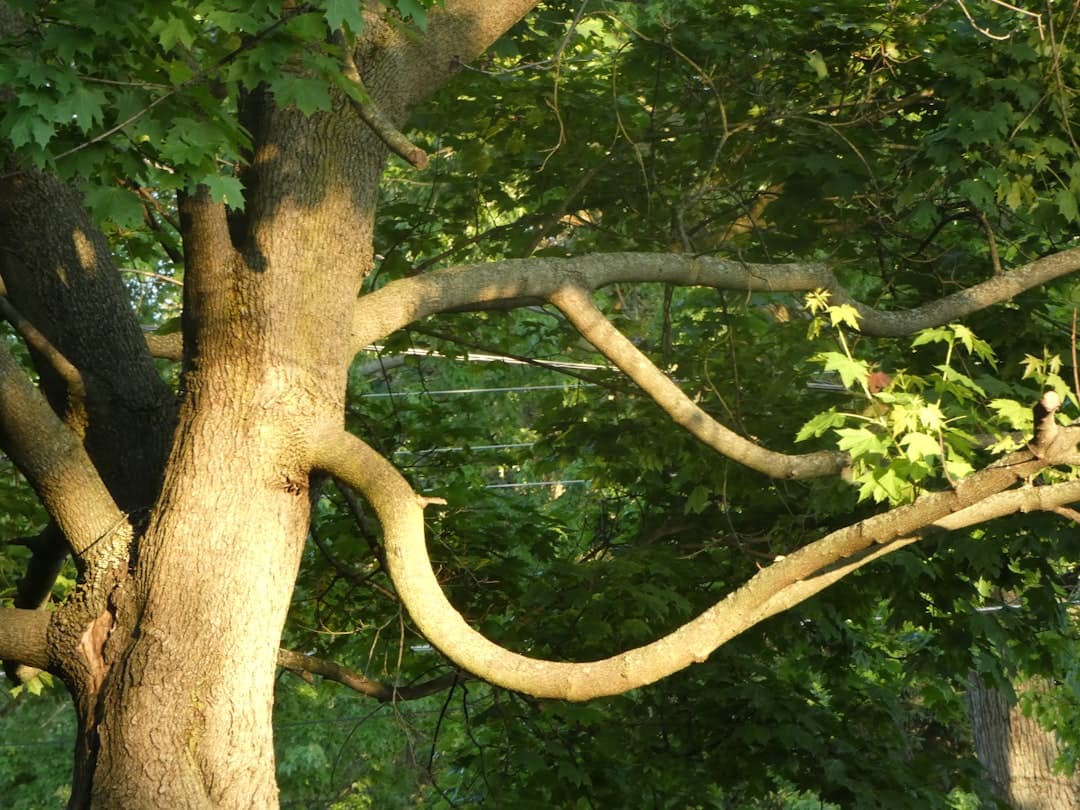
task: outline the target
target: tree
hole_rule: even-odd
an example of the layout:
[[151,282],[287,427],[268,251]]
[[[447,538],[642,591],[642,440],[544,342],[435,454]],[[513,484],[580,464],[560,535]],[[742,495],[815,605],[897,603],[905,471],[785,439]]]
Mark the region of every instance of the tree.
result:
[[[1072,19],[1026,18],[1001,5],[969,25],[958,7],[935,16],[916,4],[871,10],[840,3],[805,10],[759,3],[726,13],[731,30],[713,44],[699,33],[720,13],[709,2],[546,9],[521,23],[536,3],[452,0],[431,9],[404,0],[392,6],[204,3],[191,7],[10,3],[3,7],[6,160],[0,206],[4,316],[21,338],[39,383],[28,375],[12,340],[0,357],[0,445],[36,493],[50,520],[32,539],[16,604],[0,613],[0,658],[60,675],[72,694],[80,721],[71,807],[273,806],[277,801],[270,716],[276,664],[349,680],[340,668],[278,649],[305,545],[329,480],[360,494],[379,520],[382,559],[416,629],[469,677],[539,698],[577,701],[629,691],[701,662],[740,634],[895,552],[1018,513],[1054,511],[1080,499],[1076,427],[1058,419],[1069,392],[1053,356],[1036,357],[1024,328],[982,339],[1003,304],[1059,317],[1071,298],[1026,302],[1024,294],[1078,270],[1075,150],[1068,119],[1072,62],[1060,42]],[[539,304],[556,315],[564,351],[570,326],[696,442],[633,458],[655,480],[649,497],[668,498],[690,515],[727,509],[700,445],[744,469],[762,504],[790,482],[808,520],[775,523],[760,565],[726,546],[713,559],[723,574],[688,601],[715,600],[659,638],[582,664],[528,657],[482,637],[446,599],[425,545],[425,520],[450,526],[440,493],[422,496],[377,447],[378,427],[352,412],[350,368],[359,351],[433,315],[514,310]],[[714,327],[729,299],[696,300],[690,286],[751,296],[742,321],[789,336],[775,344],[862,401],[863,409],[829,406],[811,389],[771,375],[735,382],[740,404],[724,421],[661,369],[679,350],[671,328],[683,311]],[[418,124],[446,142],[448,220],[487,208],[491,225],[442,235],[378,224],[376,209],[383,177],[436,162],[401,130],[416,109]],[[183,276],[180,321],[145,337],[118,268]],[[607,289],[659,282],[660,297],[636,299],[638,312],[658,317],[662,341],[655,347],[615,314]],[[499,71],[465,72],[446,96],[436,92],[518,24],[491,64],[542,65],[517,85]],[[455,133],[474,102],[497,92],[501,108],[481,141],[455,143]],[[1067,587],[1071,566],[1064,551],[1030,562],[1054,593]],[[61,561],[72,555],[78,583],[54,611],[43,608]],[[595,137],[596,89],[612,87],[610,144]],[[1000,559],[950,580],[975,598]],[[654,79],[652,97],[621,92],[617,68]],[[490,173],[493,150],[528,156],[512,174]],[[437,218],[403,193],[381,210]],[[743,342],[744,362],[763,362],[764,339]],[[586,427],[553,421],[548,432],[590,438]],[[181,361],[175,387],[153,356]],[[488,340],[490,319],[470,321],[471,340]],[[538,82],[554,74],[545,109],[536,105]],[[1005,46],[988,36],[1000,23],[1017,31]],[[572,55],[606,52],[612,61],[575,64]],[[1016,380],[1023,357],[1036,390]],[[542,119],[543,145],[523,144]],[[810,317],[790,315],[806,293]],[[631,414],[655,428],[656,410]],[[857,486],[808,484],[846,477]],[[794,436],[818,448],[794,453]]]

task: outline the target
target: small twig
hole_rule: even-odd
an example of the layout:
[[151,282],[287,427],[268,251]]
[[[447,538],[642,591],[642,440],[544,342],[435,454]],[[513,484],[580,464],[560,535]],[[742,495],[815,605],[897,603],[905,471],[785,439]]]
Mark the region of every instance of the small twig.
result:
[[314,674],[339,683],[349,688],[383,702],[420,699],[453,687],[469,677],[460,671],[455,671],[423,683],[410,686],[391,686],[368,678],[360,673],[334,662],[284,649],[279,649],[277,660],[279,666],[295,673],[305,673]]
[[133,268],[123,267],[125,268],[118,268],[119,272],[124,273],[135,274],[151,278],[177,286],[183,287],[183,282],[173,277],[167,276],[161,273]]
[[994,275],[999,275],[1003,273],[998,248],[996,242],[996,238],[991,225],[984,212],[979,212],[979,219],[986,233],[993,271]]
[[27,345],[43,357],[57,373],[66,385],[70,404],[80,410],[85,409],[86,389],[81,373],[37,328],[18,311],[6,296],[6,288],[0,282],[0,317],[8,321],[23,338]]
[[334,39],[341,45],[343,53],[343,74],[367,101],[361,101],[350,93],[348,98],[363,120],[391,151],[418,169],[427,168],[429,158],[426,152],[409,141],[371,100],[355,62],[350,44],[343,31],[338,31]]

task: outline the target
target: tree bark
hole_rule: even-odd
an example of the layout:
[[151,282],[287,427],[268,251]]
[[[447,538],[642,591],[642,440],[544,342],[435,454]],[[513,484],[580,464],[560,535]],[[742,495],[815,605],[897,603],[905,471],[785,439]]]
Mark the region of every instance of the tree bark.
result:
[[[310,436],[343,424],[345,387],[356,344],[353,334],[357,294],[373,263],[373,226],[380,179],[389,155],[385,141],[340,94],[329,111],[307,117],[256,90],[244,99],[242,113],[253,140],[243,214],[230,216],[201,189],[179,196],[184,252],[183,369],[179,399],[159,378],[100,231],[88,220],[77,195],[51,176],[7,166],[0,182],[0,264],[7,319],[23,319],[44,398],[6,352],[0,352],[0,443],[33,485],[57,522],[46,534],[69,545],[81,568],[76,595],[55,612],[9,611],[1,618],[0,652],[60,674],[74,696],[79,723],[71,808],[261,808],[277,806],[271,714],[279,642],[309,524]],[[450,0],[431,12],[427,34],[413,38],[373,17],[352,61],[389,126],[400,126],[409,111],[521,17],[535,3]],[[43,571],[55,572],[58,543],[41,541]],[[35,608],[51,580],[25,598]]]
[[[1080,776],[1055,773],[1053,766],[1060,752],[1060,745],[1055,735],[1042,727],[1035,718],[1024,714],[1019,706],[1011,704],[1005,694],[973,675],[968,695],[972,726],[977,754],[995,794],[1015,810],[1073,810],[1080,805]],[[1044,689],[1046,684],[1030,679],[1020,689]]]

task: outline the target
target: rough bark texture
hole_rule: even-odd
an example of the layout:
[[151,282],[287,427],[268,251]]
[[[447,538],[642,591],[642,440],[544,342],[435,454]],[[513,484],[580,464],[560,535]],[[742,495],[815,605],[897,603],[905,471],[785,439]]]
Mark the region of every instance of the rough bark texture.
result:
[[[0,352],[0,443],[30,480],[57,522],[36,541],[38,581],[21,597],[28,607],[38,607],[68,546],[81,567],[81,584],[73,599],[54,612],[4,611],[0,650],[8,657],[61,674],[74,696],[80,724],[71,808],[241,808],[277,806],[270,713],[278,646],[309,522],[310,434],[343,422],[345,385],[352,356],[356,295],[372,263],[372,236],[378,185],[388,154],[386,143],[342,96],[328,112],[306,117],[254,91],[241,110],[255,147],[244,176],[246,212],[229,222],[225,208],[198,190],[179,198],[184,251],[183,373],[179,398],[161,382],[102,235],[89,221],[76,194],[52,177],[10,166],[0,181],[0,268],[3,316],[20,324],[41,377],[42,398],[7,352]],[[474,0],[451,0],[432,13],[427,34],[417,40],[372,18],[354,63],[389,125],[400,126],[409,109],[490,44],[533,4],[509,1],[492,8]]]
[[[1026,716],[1019,706],[1010,705],[1008,698],[999,690],[989,687],[973,675],[968,697],[977,754],[995,794],[1015,810],[1073,810],[1080,805],[1080,777],[1060,775],[1054,772],[1053,765],[1060,752],[1060,745],[1054,734],[1043,729],[1034,717]],[[1039,689],[1040,684],[1030,680],[1024,688]]]

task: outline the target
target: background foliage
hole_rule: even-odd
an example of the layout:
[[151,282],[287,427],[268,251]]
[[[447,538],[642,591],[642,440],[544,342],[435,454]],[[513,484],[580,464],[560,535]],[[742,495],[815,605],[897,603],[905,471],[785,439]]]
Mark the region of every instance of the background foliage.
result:
[[[1056,5],[1038,21],[997,3],[960,4],[680,0],[579,3],[548,2],[414,117],[412,137],[434,156],[426,172],[395,164],[385,185],[371,286],[454,262],[599,250],[688,251],[756,261],[827,260],[857,298],[883,308],[904,308],[952,292],[1072,243],[1080,213],[1080,155],[1071,124],[1080,67],[1073,48],[1076,9]],[[417,488],[448,500],[430,519],[429,546],[443,585],[468,619],[497,641],[537,655],[578,659],[607,655],[675,628],[779,554],[925,488],[942,488],[988,458],[984,435],[1006,447],[1044,385],[1070,389],[1069,325],[1080,290],[1069,279],[914,339],[866,339],[826,299],[621,285],[600,293],[603,308],[708,411],[769,447],[840,447],[853,453],[852,482],[774,482],[714,456],[676,428],[547,308],[444,316],[417,325],[359,359],[350,381],[349,425],[405,470]],[[1075,633],[1067,608],[1076,595],[1077,531],[1061,517],[1024,514],[963,534],[940,535],[894,555],[726,645],[705,663],[640,692],[578,706],[533,700],[468,681],[421,701],[379,705],[336,685],[281,673],[278,692],[279,776],[284,806],[317,807],[936,807],[991,807],[972,755],[963,695],[971,673],[1009,690],[1017,673],[1050,675],[1058,687],[1032,706],[1066,740],[1069,766],[1080,738]],[[175,319],[183,273],[172,199],[174,190],[203,182],[232,205],[243,204],[237,169],[248,144],[234,99],[265,81],[280,101],[316,113],[342,84],[328,30],[362,25],[353,3],[188,3],[18,3],[38,24],[0,58],[0,81],[18,90],[0,122],[0,134],[21,156],[78,182],[125,264],[135,303],[149,328]],[[423,683],[448,667],[411,629],[381,568],[378,528],[350,494],[328,486],[318,504],[283,646],[322,656],[389,683]],[[0,709],[5,747],[0,784],[27,807],[55,806],[64,789],[70,716],[49,689],[41,700],[20,693]],[[5,537],[27,534],[41,518],[10,468],[0,476],[0,520]],[[21,554],[14,544],[0,558],[0,581],[8,594]],[[396,3],[399,25],[424,25],[423,3]],[[865,384],[878,371],[890,375],[882,391]]]

